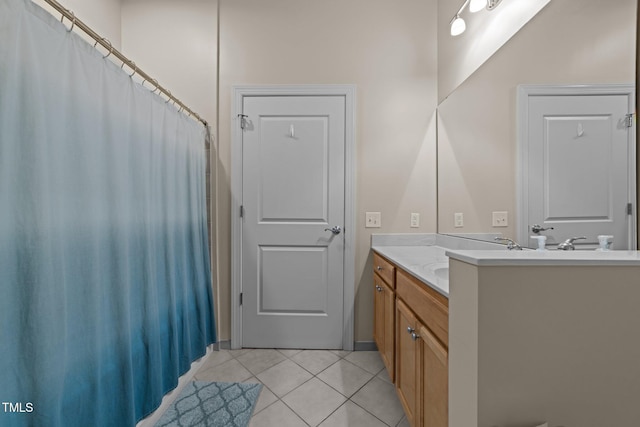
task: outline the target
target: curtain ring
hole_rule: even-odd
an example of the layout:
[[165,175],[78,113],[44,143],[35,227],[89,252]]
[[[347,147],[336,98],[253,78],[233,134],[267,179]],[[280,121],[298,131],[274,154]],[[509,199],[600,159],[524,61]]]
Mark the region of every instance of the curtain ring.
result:
[[133,72],[128,76],[131,78],[132,78],[134,74],[135,75],[137,71],[137,67],[135,63],[136,62],[131,61],[131,63],[133,66]]
[[93,47],[96,48],[98,43],[101,41],[107,43],[109,46],[109,50],[108,54],[103,56],[103,59],[106,58],[111,55],[113,50],[113,46],[111,42],[107,39],[103,37],[99,38],[101,39],[96,39],[95,43],[94,43]]
[[94,39],[96,40],[93,46],[95,48],[96,48],[98,43],[101,41],[108,43],[111,48],[111,42],[107,39],[103,37],[99,38],[101,39]]
[[166,100],[168,101],[164,102],[168,104],[171,100],[172,102],[172,95],[171,91],[167,90],[168,99]]
[[126,65],[131,69],[133,70],[133,73],[129,75],[130,77],[134,75],[137,71],[137,68],[136,63],[130,60],[126,60],[128,61],[123,61],[121,65],[121,69],[124,69],[125,64]]
[[158,89],[159,91],[159,85],[157,79],[152,79],[151,82],[154,86],[152,93],[155,93]]
[[[103,60],[104,59],[108,57],[112,54],[113,50],[114,49],[112,44],[109,40],[105,38],[101,38],[101,40],[105,41],[109,46],[109,50],[108,54],[103,56]],[[97,40],[96,43],[97,45]],[[94,46],[95,48],[95,45]]]
[[[72,19],[71,18],[72,23],[70,28],[66,30],[68,31],[66,32],[71,32],[73,29],[76,23],[76,19],[77,19],[73,11],[66,9],[65,10],[66,12],[71,15]],[[64,13],[61,17],[61,22],[63,22],[65,16]]]

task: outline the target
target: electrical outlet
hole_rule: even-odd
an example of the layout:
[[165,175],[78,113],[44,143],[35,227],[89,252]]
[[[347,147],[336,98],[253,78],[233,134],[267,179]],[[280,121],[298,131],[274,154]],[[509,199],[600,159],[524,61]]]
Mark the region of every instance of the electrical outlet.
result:
[[379,212],[366,212],[365,217],[365,227],[368,228],[380,228],[381,226],[381,213]]
[[420,214],[418,213],[411,213],[410,226],[412,228],[418,228],[420,223]]
[[464,226],[464,222],[463,213],[454,213],[454,227],[456,228],[460,228]]
[[492,214],[492,226],[495,227],[508,227],[508,212],[506,211],[494,211]]

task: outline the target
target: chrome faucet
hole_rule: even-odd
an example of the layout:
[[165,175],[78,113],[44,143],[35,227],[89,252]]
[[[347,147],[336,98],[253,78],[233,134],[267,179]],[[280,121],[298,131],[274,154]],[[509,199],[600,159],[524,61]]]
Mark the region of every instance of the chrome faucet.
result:
[[573,243],[574,241],[578,240],[587,239],[585,238],[587,237],[584,236],[580,237],[573,237],[566,240],[558,245],[558,249],[561,250],[575,250],[575,247]]
[[510,250],[522,250],[522,247],[517,243],[511,239],[507,238],[497,237],[496,236],[494,240],[507,242],[507,249]]

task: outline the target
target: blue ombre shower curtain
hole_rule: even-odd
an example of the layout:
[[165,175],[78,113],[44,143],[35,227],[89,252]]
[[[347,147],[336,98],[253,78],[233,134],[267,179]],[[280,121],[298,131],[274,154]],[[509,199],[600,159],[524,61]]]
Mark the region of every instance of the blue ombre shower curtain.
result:
[[131,426],[158,406],[164,394],[176,386],[178,377],[189,369],[192,361],[204,355],[207,345],[215,341],[206,222],[204,127],[134,81],[125,72],[50,15],[27,0],[0,0],[0,426]]

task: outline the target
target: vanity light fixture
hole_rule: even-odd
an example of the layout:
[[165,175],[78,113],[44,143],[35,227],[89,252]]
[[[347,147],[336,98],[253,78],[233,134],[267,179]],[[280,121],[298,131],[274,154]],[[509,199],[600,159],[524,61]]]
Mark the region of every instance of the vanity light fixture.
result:
[[502,0],[465,0],[464,2],[450,23],[450,35],[455,36],[462,34],[466,29],[466,24],[463,18],[460,16],[466,7],[469,6],[469,12],[476,13],[483,9],[490,11],[499,5]]
[[450,25],[451,25],[450,32],[452,36],[456,36],[462,34],[466,29],[466,24],[464,20],[458,15],[456,15],[452,21]]
[[473,13],[479,12],[481,10],[486,8],[487,6],[487,0],[471,0],[469,6],[469,11]]

